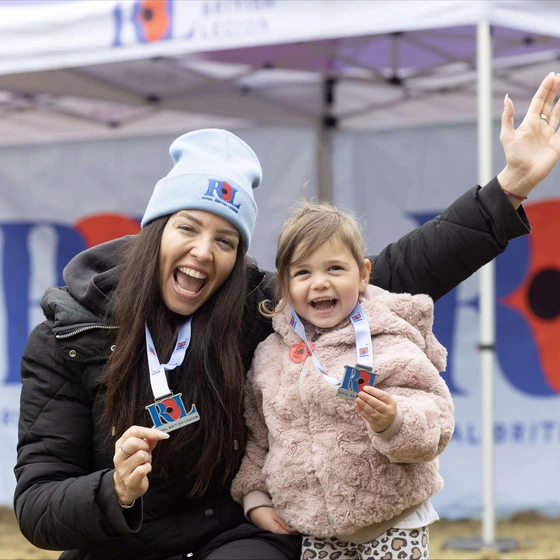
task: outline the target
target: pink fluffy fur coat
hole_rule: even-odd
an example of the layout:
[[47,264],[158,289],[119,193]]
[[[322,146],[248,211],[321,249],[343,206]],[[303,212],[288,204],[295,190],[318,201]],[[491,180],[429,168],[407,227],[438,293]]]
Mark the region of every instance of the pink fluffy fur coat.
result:
[[[446,367],[446,351],[432,333],[433,303],[427,295],[393,294],[369,285],[360,301],[370,324],[374,354],[374,370],[379,374],[374,385],[392,395],[397,402],[397,414],[393,422],[384,432],[374,433],[354,409],[354,401],[335,396],[336,388],[328,383],[315,368],[310,356],[302,363],[294,363],[289,356],[290,348],[301,341],[289,325],[291,306],[273,318],[275,332],[258,346],[246,385],[246,418],[249,434],[245,458],[232,486],[234,500],[257,505],[273,505],[284,520],[301,533],[322,537],[350,534],[370,525],[391,519],[410,507],[421,504],[442,488],[444,482],[438,472],[438,456],[448,444],[454,428],[452,397],[440,373]],[[335,328],[321,331],[308,325],[306,332],[324,369],[332,376],[342,379],[345,365],[354,365],[356,361],[355,333],[350,321],[346,320]]]

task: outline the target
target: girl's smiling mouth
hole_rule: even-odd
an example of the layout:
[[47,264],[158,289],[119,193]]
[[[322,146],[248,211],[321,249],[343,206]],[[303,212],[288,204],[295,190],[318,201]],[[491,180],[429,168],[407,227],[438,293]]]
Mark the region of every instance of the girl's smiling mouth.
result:
[[325,297],[317,298],[311,301],[310,304],[316,311],[327,312],[333,309],[338,301],[339,300],[335,298]]

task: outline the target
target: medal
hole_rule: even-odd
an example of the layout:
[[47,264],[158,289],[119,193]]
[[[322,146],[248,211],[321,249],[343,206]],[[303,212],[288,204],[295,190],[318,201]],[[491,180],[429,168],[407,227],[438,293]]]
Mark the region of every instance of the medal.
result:
[[345,366],[345,374],[342,382],[336,393],[337,396],[353,400],[357,397],[359,392],[365,385],[373,386],[377,376],[378,375],[371,370],[371,368],[358,364],[354,367],[350,366]]
[[191,410],[187,413],[181,397],[181,392],[163,399],[145,407],[149,412],[153,422],[153,427],[164,432],[169,432],[184,426],[200,420],[200,417],[194,404],[191,405]]
[[336,396],[355,400],[361,388],[367,385],[373,386],[377,374],[373,373],[373,350],[371,340],[371,331],[366,317],[359,301],[348,317],[354,327],[356,338],[356,345],[357,363],[355,367],[345,365],[345,374],[342,382],[331,376],[323,369],[317,357],[314,353],[311,343],[307,341],[304,327],[296,312],[292,310],[290,326],[303,342],[292,347],[290,351],[290,358],[297,363],[303,362],[309,354],[318,372],[322,374],[326,381],[337,387]]
[[191,330],[191,316],[180,327],[175,348],[168,363],[160,364],[148,326],[145,325],[147,355],[150,375],[150,382],[155,402],[145,407],[148,411],[153,422],[153,428],[158,429],[164,432],[169,432],[200,420],[196,407],[193,403],[188,414],[180,394],[173,394],[169,388],[167,382],[166,370],[171,370],[182,364],[190,342]]

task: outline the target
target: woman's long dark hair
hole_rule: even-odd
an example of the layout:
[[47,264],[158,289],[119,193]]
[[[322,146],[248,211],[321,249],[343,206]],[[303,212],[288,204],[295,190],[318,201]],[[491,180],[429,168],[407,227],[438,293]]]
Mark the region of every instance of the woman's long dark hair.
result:
[[[181,476],[189,481],[187,494],[191,497],[201,496],[213,481],[225,484],[236,472],[245,442],[245,427],[243,415],[243,392],[245,375],[241,349],[241,336],[247,281],[245,249],[240,242],[234,268],[223,284],[193,316],[191,341],[183,364],[167,374],[169,387],[175,393],[181,393],[187,411],[195,403],[201,420],[172,432],[170,441],[159,442],[153,453],[152,480],[162,480],[169,476]],[[159,256],[162,233],[169,217],[162,217],[148,224],[127,246],[113,301],[112,319],[120,326],[106,373],[106,396],[103,418],[105,425],[118,438],[131,425],[152,425],[145,407],[154,401],[149,379],[144,326],[147,321],[161,363],[167,363],[176,344],[179,326],[185,318],[169,310],[161,299],[159,283]]]

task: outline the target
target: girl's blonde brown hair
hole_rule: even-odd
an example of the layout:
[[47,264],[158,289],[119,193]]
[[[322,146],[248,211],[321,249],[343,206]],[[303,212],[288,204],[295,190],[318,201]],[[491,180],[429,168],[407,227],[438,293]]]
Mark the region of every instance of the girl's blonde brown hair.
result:
[[[281,312],[286,306],[288,299],[290,272],[290,266],[300,263],[319,247],[327,241],[339,240],[349,249],[360,270],[364,270],[365,248],[360,226],[358,220],[327,202],[312,203],[307,201],[301,201],[294,208],[291,215],[283,225],[280,231],[277,246],[275,265],[277,279],[276,296],[280,303],[276,310],[274,302],[270,300],[266,300],[260,303],[259,310],[265,317],[271,317]],[[292,260],[296,251],[300,251],[297,260]]]

